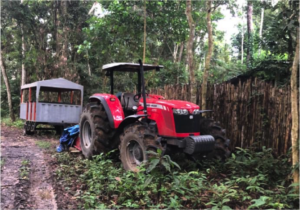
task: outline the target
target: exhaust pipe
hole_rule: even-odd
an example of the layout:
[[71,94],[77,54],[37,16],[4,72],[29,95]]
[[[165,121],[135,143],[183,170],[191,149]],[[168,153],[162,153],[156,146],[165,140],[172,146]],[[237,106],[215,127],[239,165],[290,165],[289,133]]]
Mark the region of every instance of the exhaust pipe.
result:
[[[144,73],[143,64],[141,60],[142,59],[139,59],[140,69],[141,80],[142,90],[143,101],[144,105],[144,109],[143,111],[145,115],[147,115],[147,111],[146,96],[145,90],[144,77]],[[147,119],[147,116],[146,117]]]

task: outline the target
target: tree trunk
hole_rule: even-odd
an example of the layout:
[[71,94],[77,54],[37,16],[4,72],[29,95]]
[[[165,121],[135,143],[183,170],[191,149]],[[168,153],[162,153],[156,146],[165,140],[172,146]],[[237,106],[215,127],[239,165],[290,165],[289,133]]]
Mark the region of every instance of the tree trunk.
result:
[[186,0],[186,14],[189,26],[190,31],[189,32],[189,37],[187,45],[187,56],[189,75],[189,89],[188,100],[189,100],[193,102],[195,101],[193,100],[195,97],[192,98],[193,92],[193,86],[195,83],[194,71],[193,56],[193,46],[195,31],[195,25],[194,21],[192,17],[192,9],[191,0]]
[[252,1],[250,0],[248,0],[247,17],[247,29],[248,37],[247,54],[247,67],[248,69],[251,68],[252,62],[252,55],[253,39],[252,30],[253,32],[252,25],[252,18],[253,8]]
[[89,60],[89,55],[87,51],[87,64],[89,76],[91,76],[91,70]]
[[15,121],[15,118],[12,107],[12,100],[10,86],[8,78],[6,72],[2,57],[2,52],[0,49],[0,65],[3,78],[6,86],[7,94],[9,109],[10,117],[12,121]]
[[26,51],[25,46],[24,35],[23,24],[21,25],[21,29],[22,39],[21,37],[22,43],[22,63],[21,78],[21,86],[22,86],[26,84],[26,77],[25,62],[25,49]]
[[[296,49],[295,53],[294,58],[291,75],[291,103],[292,123],[291,137],[292,145],[292,158],[293,166],[296,167],[299,163],[299,138],[298,134],[299,130],[299,117],[298,102],[297,79],[297,72],[299,65],[299,39],[300,33],[299,28],[298,26],[297,35],[298,33]],[[294,184],[295,183],[299,183],[299,170],[294,170],[293,175]],[[299,20],[300,22],[300,18],[299,16]],[[299,188],[296,189],[299,190]]]
[[[260,29],[259,33],[260,43],[262,39],[263,26],[264,18],[264,9],[262,6],[261,10],[261,14]],[[261,43],[259,46],[259,56],[261,53]],[[265,2],[263,1],[265,0],[261,0],[261,3]]]
[[144,13],[144,36],[143,51],[143,63],[145,63],[146,46],[146,34],[147,36],[146,31],[146,15],[147,17],[146,8],[146,0],[144,0],[144,5],[143,9]]
[[[24,33],[23,24],[21,24],[21,32],[22,36],[21,41],[22,39],[22,63],[21,78],[21,86],[25,85],[26,83],[26,73],[24,59],[25,61],[25,48]],[[21,0],[21,4],[23,4],[23,0]]]
[[174,43],[173,57],[173,62],[175,63],[177,60],[177,56],[178,52],[179,44]]
[[242,34],[241,48],[241,62],[243,65],[244,51],[244,24],[243,26],[244,19],[242,15],[242,25],[241,23],[242,27],[242,32],[241,36]]
[[[180,45],[179,55],[178,55],[177,59],[176,63],[177,61],[177,72],[178,70],[180,65],[181,59],[182,61],[182,57],[184,46],[184,42],[181,42]],[[179,72],[177,75],[176,84],[179,84],[179,76],[180,78]]]
[[181,41],[179,55],[177,61],[179,64],[181,61],[184,47],[184,43],[182,42]]
[[56,32],[55,37],[55,45],[56,55],[55,53],[56,61],[57,62],[54,66],[54,69],[51,73],[50,71],[46,78],[49,77],[48,79],[51,78],[57,78],[59,73],[60,63],[61,46],[62,36],[60,30],[61,32],[61,24],[60,9],[62,5],[63,2],[59,1],[54,1],[55,3],[55,27],[54,31]]
[[68,62],[68,35],[69,29],[67,25],[67,15],[68,1],[63,1],[62,4],[62,15],[64,18],[63,28],[62,43],[62,53],[60,58],[61,62],[61,66],[63,69],[65,78],[72,79],[73,76],[70,71],[67,64]]
[[213,38],[212,29],[211,16],[212,0],[208,0],[207,3],[207,19],[206,17],[207,22],[208,40],[208,51],[205,60],[205,65],[203,78],[202,89],[202,96],[201,109],[204,110],[206,109],[206,101],[207,89],[207,85],[208,73],[210,69],[210,63],[212,55],[213,49]]

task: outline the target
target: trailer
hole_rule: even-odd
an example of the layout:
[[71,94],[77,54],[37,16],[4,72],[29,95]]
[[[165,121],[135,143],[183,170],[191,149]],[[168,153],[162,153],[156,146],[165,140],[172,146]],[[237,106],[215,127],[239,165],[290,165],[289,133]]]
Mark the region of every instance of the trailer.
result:
[[21,93],[20,116],[21,119],[25,120],[24,127],[24,134],[32,134],[36,130],[44,130],[50,128],[36,128],[40,124],[47,124],[52,126],[58,133],[61,132],[64,127],[68,125],[78,124],[82,110],[83,100],[83,86],[62,78],[57,78],[59,79],[54,79],[39,81],[29,84],[23,85],[21,88]]

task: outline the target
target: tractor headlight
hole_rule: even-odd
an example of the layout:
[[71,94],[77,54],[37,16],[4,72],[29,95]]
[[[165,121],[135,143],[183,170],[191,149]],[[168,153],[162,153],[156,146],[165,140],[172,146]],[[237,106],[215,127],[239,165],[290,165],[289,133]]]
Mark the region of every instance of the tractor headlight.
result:
[[188,110],[186,109],[173,109],[173,113],[175,114],[182,115],[188,115]]
[[193,112],[194,115],[200,114],[201,113],[199,109],[195,109]]

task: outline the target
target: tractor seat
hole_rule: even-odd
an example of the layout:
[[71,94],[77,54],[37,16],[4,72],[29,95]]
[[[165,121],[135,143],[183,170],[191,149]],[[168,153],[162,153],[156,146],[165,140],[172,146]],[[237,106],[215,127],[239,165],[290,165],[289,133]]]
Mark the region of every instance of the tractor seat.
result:
[[133,110],[133,106],[134,106],[138,107],[138,103],[140,102],[135,102],[134,99],[134,94],[130,93],[122,93],[120,101],[121,101],[122,107],[124,107],[125,110]]

